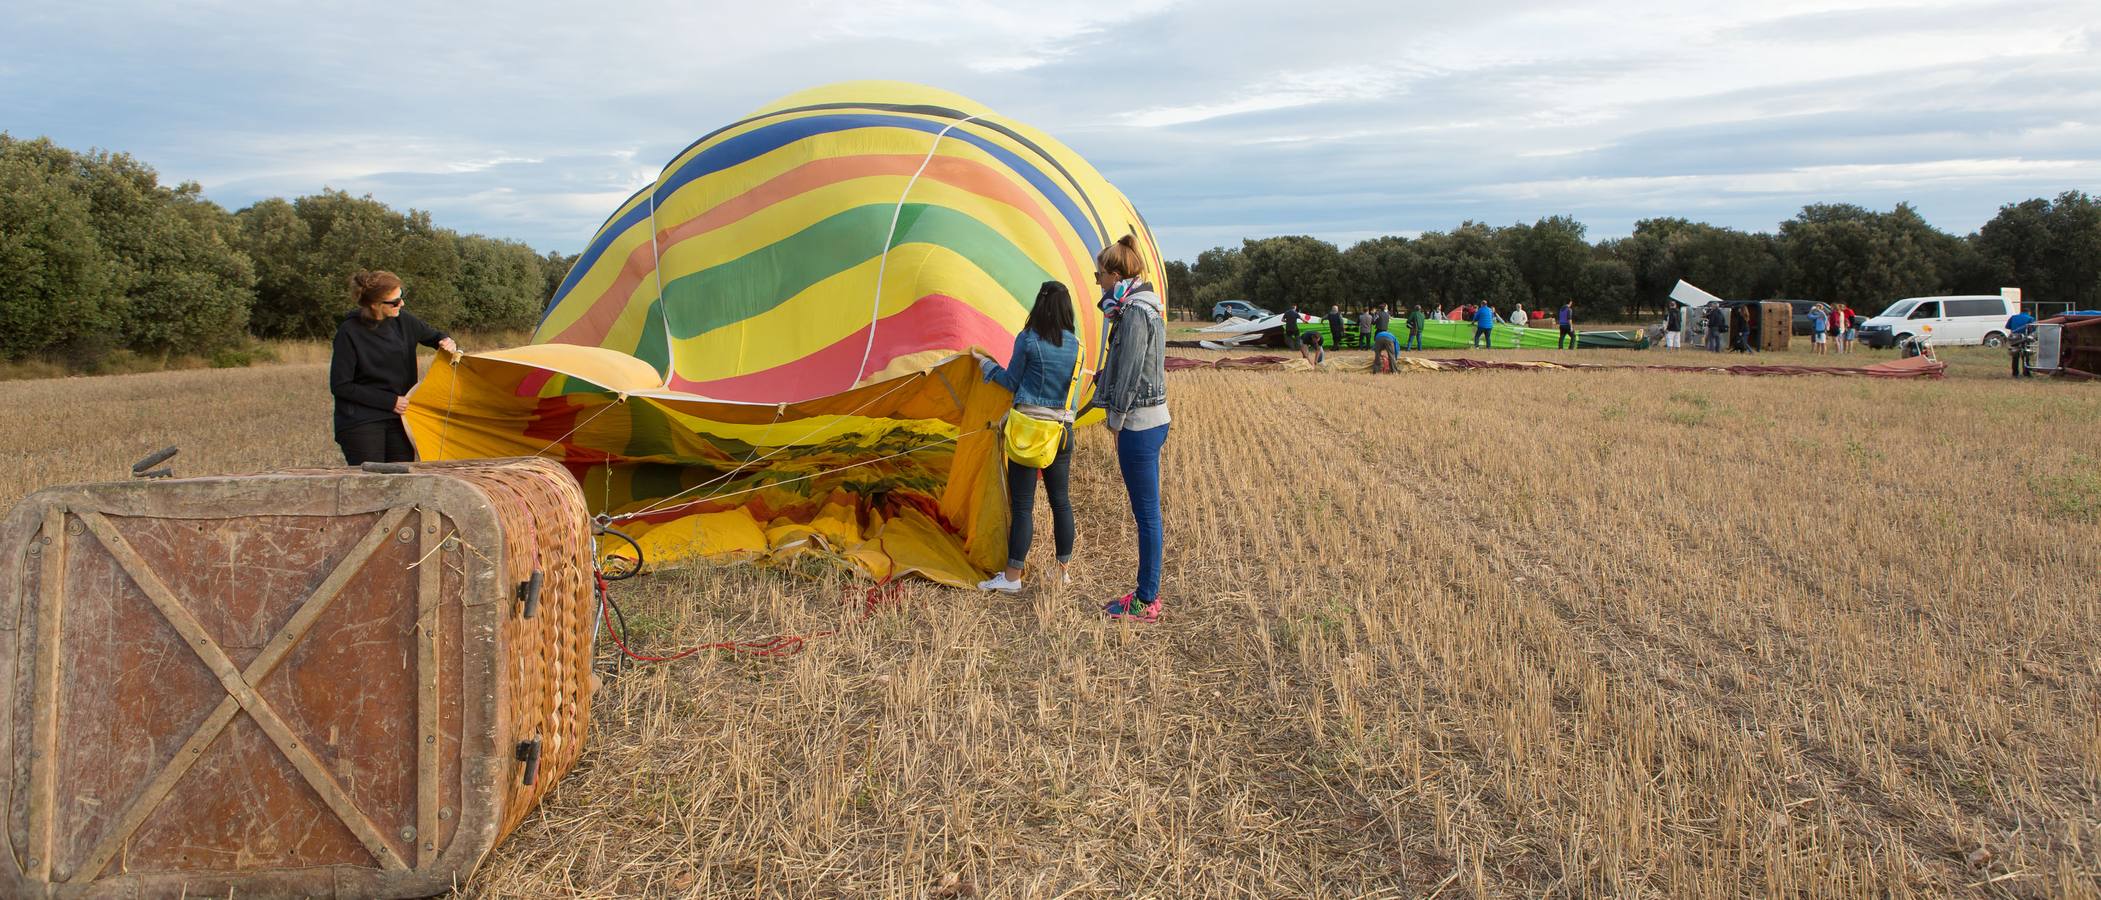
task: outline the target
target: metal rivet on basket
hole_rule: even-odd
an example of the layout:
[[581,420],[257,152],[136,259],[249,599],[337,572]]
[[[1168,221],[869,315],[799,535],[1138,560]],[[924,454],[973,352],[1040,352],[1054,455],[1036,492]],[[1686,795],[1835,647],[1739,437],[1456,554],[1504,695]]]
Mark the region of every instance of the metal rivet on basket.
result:
[[441,820],[449,820],[452,816],[452,809],[449,807],[443,807],[438,813],[438,818]]
[[414,529],[404,527],[398,534],[398,540],[404,543],[409,542],[414,537]]
[[81,524],[77,521],[73,521],[68,523],[65,530],[67,534],[77,536],[82,534],[84,530]]
[[413,841],[415,836],[415,829],[412,827],[404,827],[400,833],[401,838],[406,841]]

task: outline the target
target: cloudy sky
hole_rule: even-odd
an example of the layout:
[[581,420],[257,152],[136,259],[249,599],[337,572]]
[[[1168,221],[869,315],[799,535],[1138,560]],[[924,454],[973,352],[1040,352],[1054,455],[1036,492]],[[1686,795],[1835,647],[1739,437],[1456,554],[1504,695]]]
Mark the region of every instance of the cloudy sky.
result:
[[1638,219],[1668,214],[1765,231],[1807,202],[1844,201],[1880,208],[1909,200],[1940,228],[1966,234],[2006,202],[2101,186],[2101,16],[2086,2],[1764,2],[1719,12],[1684,3],[1190,2],[1131,0],[1101,4],[1016,0],[970,11],[932,0],[545,3],[81,2],[0,2],[0,130],[132,153],[230,207],[330,186],[433,212],[441,224],[574,253],[613,207],[691,139],[791,90],[847,79],[894,78],[949,88],[1056,135],[1088,157],[1140,205],[1173,257],[1251,236],[1309,233],[1340,242],[1448,228],[1467,218],[1502,224],[1566,212],[1588,223],[1593,239],[1627,234]]

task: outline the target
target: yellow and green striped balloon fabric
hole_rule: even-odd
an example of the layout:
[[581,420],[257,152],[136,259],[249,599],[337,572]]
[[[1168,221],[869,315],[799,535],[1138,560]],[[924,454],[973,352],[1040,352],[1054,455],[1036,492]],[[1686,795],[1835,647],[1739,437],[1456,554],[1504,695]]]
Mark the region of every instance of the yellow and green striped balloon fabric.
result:
[[1007,520],[997,424],[1012,396],[981,379],[966,351],[977,347],[1004,362],[1042,282],[1060,280],[1072,290],[1085,371],[1097,369],[1106,324],[1094,305],[1094,257],[1106,243],[1135,234],[1155,286],[1165,295],[1156,245],[1134,206],[1088,163],[1057,140],[954,94],[905,83],[861,82],[828,86],[787,97],[699,138],[608,217],[558,291],[530,345],[437,367],[412,396],[408,424],[425,459],[541,455],[560,458],[582,482],[595,510],[615,515],[658,562],[686,557],[779,556],[822,548],[881,578],[912,572],[963,585],[1002,563]]
[[1101,344],[1102,320],[1085,308],[1093,294],[1094,257],[1105,243],[1135,233],[1156,276],[1159,256],[1144,222],[1126,198],[1064,144],[954,94],[905,83],[857,82],[820,88],[784,98],[696,141],[667,164],[656,181],[623,204],[601,229],[561,288],[533,340],[611,348],[652,363],[672,389],[720,399],[760,402],[798,401],[923,369],[973,345],[1004,357],[1042,281],[1064,281],[1082,308],[1079,325],[1090,371]]

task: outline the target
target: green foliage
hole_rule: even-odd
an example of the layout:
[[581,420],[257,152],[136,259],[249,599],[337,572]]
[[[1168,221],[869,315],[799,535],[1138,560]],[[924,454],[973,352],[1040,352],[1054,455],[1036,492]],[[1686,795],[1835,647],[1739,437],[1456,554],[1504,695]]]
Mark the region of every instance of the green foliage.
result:
[[2101,204],[2083,192],[2068,191],[2051,200],[2036,198],[2003,207],[1973,238],[1983,269],[1996,275],[2004,285],[2022,287],[2024,300],[2070,304],[2074,308],[2088,309],[2101,307]]
[[1278,312],[1295,303],[1304,312],[1325,312],[1330,305],[1340,305],[1349,299],[1340,265],[1341,255],[1333,244],[1308,236],[1288,236],[1245,241],[1242,252],[1245,265],[1239,278],[1244,300]]
[[545,276],[542,258],[526,244],[471,235],[457,238],[457,251],[460,262],[458,285],[462,310],[459,327],[480,330],[515,329],[530,328],[535,324],[544,305]]
[[2101,307],[2101,203],[2077,191],[2007,206],[1977,234],[1962,238],[1933,228],[1907,203],[1882,213],[1847,204],[1813,204],[1782,225],[1778,234],[1750,233],[1681,218],[1642,219],[1628,237],[1587,244],[1585,225],[1562,214],[1501,228],[1470,221],[1451,231],[1373,238],[1342,249],[1307,235],[1248,240],[1236,249],[1216,248],[1200,253],[1176,291],[1205,314],[1216,301],[1240,298],[1278,311],[1295,303],[1302,311],[1323,315],[1332,303],[1353,311],[1391,301],[1398,310],[1419,303],[1436,310],[1483,302],[1505,313],[1514,302],[1549,311],[1569,300],[1583,320],[1661,311],[1669,292],[1681,278],[1727,299],[1801,298],[1848,304],[1869,314],[1900,297],[1952,293],[1994,293],[2000,285],[2020,285],[2027,300]]
[[1931,228],[1909,205],[1901,204],[1888,213],[1876,213],[1850,204],[1819,204],[1805,207],[1799,215],[1781,225],[1779,243],[1785,263],[1785,286],[1788,294],[1810,299],[1843,301],[1865,312],[1876,312],[1898,298],[1939,293],[1943,284],[1939,260],[1949,253],[1948,241],[1956,240]]
[[524,329],[533,326],[578,257],[553,253],[542,256],[523,244],[438,228],[425,211],[398,212],[371,198],[330,190],[292,200],[269,198],[233,214],[203,198],[196,183],[163,186],[152,168],[123,153],[70,151],[46,139],[20,140],[0,132],[0,359],[55,358],[77,369],[95,369],[114,354],[203,356],[215,365],[244,365],[254,357],[249,337],[325,338],[352,305],[348,278],[358,269],[387,269],[402,277],[415,314],[443,328]]
[[76,166],[68,164],[48,141],[21,142],[0,134],[0,356],[10,360],[92,344],[111,345],[122,298],[121,288],[114,279],[110,257],[97,238],[88,196]]
[[7,270],[0,291],[0,356],[15,360],[31,354],[58,354],[77,367],[92,368],[118,348],[147,353],[208,353],[244,340],[255,275],[248,259],[235,245],[235,224],[222,208],[201,198],[195,183],[164,188],[151,168],[124,154],[71,152],[44,139],[22,141],[0,134],[0,215],[8,226],[0,231],[0,266]]

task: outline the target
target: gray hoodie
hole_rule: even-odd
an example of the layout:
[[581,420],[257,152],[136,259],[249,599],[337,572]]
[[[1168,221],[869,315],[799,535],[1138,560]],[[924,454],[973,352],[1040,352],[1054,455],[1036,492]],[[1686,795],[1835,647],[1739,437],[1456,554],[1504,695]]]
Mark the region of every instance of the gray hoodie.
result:
[[1124,298],[1122,311],[1113,322],[1108,350],[1097,379],[1094,405],[1105,409],[1110,430],[1145,430],[1169,423],[1166,401],[1164,358],[1166,329],[1160,299],[1149,284],[1141,282]]

